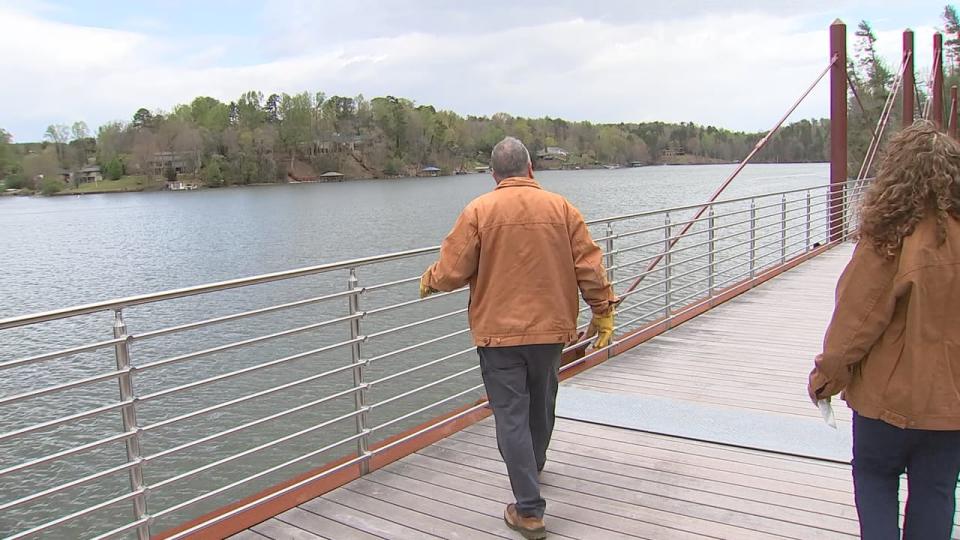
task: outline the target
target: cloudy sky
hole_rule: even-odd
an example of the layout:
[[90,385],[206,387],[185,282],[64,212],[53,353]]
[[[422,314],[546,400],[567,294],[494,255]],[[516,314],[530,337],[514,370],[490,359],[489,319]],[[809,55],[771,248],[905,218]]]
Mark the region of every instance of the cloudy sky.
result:
[[[229,101],[250,88],[270,92],[326,91],[327,95],[395,95],[465,114],[488,115],[500,111],[527,117],[549,116],[598,122],[689,121],[745,130],[768,129],[822,68],[827,60],[827,26],[838,16],[848,24],[851,49],[856,22],[867,18],[879,35],[879,49],[892,63],[898,61],[902,30],[909,26],[917,32],[918,73],[930,67],[932,33],[940,24],[944,1],[774,0],[486,0],[482,2],[443,0],[264,0],[64,1],[0,0],[0,125],[20,141],[40,140],[47,125],[84,120],[93,128],[109,120],[128,120],[139,106],[162,111],[202,94]],[[817,91],[794,118],[827,116],[826,91]]]

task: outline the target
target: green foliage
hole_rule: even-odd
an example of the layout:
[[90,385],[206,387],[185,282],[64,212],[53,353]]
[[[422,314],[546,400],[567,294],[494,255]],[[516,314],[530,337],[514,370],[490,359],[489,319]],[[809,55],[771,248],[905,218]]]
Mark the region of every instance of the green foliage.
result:
[[857,40],[855,44],[855,56],[857,60],[860,78],[867,86],[868,91],[875,97],[879,99],[886,99],[889,85],[892,81],[893,75],[890,69],[886,64],[877,54],[875,47],[877,39],[869,23],[865,20],[860,22],[855,33]]
[[105,166],[104,175],[108,180],[119,180],[123,176],[124,170],[123,163],[118,158],[114,158]]
[[31,187],[29,180],[26,176],[21,173],[18,173],[7,176],[4,180],[5,189],[22,189]]
[[229,126],[230,109],[229,105],[223,103],[213,98],[204,96],[196,98],[190,103],[190,115],[193,122],[196,126],[208,129],[213,132],[221,132]]
[[48,178],[43,180],[40,186],[40,190],[42,194],[47,196],[52,195],[61,191],[64,189],[64,183],[56,179]]
[[949,4],[945,6],[942,16],[944,24],[943,30],[945,35],[945,39],[943,44],[947,59],[952,69],[956,71],[958,61],[960,61],[960,30],[960,18],[954,6]]
[[210,187],[220,187],[224,185],[224,176],[220,158],[215,158],[207,163],[203,170],[203,179],[205,184]]
[[163,186],[143,176],[124,176],[117,180],[105,180],[96,184],[91,182],[82,184],[78,187],[65,191],[68,193],[90,193],[139,191],[152,188],[159,189]]
[[[350,176],[402,176],[431,164],[449,172],[487,163],[492,147],[506,135],[518,137],[530,148],[536,167],[587,166],[631,163],[683,163],[728,162],[742,159],[763,135],[685,123],[596,124],[552,118],[521,118],[501,112],[490,117],[463,116],[396,96],[375,97],[326,95],[322,92],[264,94],[258,91],[249,91],[226,103],[205,95],[174,107],[168,115],[154,114],[144,107],[135,112],[129,125],[117,122],[101,126],[94,141],[83,123],[50,126],[47,133],[48,146],[18,156],[28,176],[56,177],[60,168],[74,169],[95,156],[109,180],[128,174],[159,175],[173,182],[178,176],[171,166],[157,171],[157,155],[163,154],[192,180],[196,174],[209,185],[244,184],[316,176],[331,169]],[[784,127],[757,158],[757,162],[818,161],[827,159],[827,121],[806,120]],[[863,72],[864,85],[879,72],[873,62],[852,63],[853,75]],[[563,160],[537,159],[549,147],[560,147],[568,154]],[[0,143],[0,167],[4,148]]]
[[[848,175],[856,176],[859,172],[872,139],[872,135],[885,104],[892,90],[894,72],[877,54],[875,46],[877,38],[869,22],[861,20],[855,33],[854,54],[848,63],[848,76],[853,87],[848,105]],[[899,125],[902,112],[899,107],[894,107],[888,124],[889,128],[884,133],[884,140],[896,131],[892,126]]]
[[137,128],[155,128],[159,118],[155,116],[146,108],[140,108],[134,114],[132,123],[132,127]]
[[108,163],[118,157],[120,150],[126,143],[126,128],[121,122],[109,122],[99,127],[96,140],[96,153],[97,161],[101,163]]
[[400,160],[396,158],[390,158],[383,167],[383,171],[385,175],[392,176],[396,176],[400,174],[402,168],[402,164]]
[[0,127],[0,178],[4,178],[6,175],[11,173],[15,165],[15,157],[10,143],[12,139],[11,134]]

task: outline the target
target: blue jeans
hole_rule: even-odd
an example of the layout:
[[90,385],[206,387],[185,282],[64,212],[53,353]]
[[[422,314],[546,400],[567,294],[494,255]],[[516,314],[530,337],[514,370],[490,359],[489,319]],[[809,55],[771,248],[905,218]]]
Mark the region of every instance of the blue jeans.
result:
[[863,417],[855,413],[853,424],[853,474],[856,500],[862,540],[900,540],[899,505],[900,476],[906,471],[908,483],[908,497],[905,514],[903,536],[904,540],[949,540],[952,532],[955,509],[955,496],[960,465],[960,431],[934,431],[898,428],[882,421]]

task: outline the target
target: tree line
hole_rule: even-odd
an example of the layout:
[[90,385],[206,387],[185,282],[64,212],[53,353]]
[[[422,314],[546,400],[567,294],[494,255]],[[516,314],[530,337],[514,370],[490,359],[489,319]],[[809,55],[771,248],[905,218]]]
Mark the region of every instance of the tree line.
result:
[[[665,122],[600,124],[568,121],[558,118],[522,118],[499,112],[489,117],[463,115],[391,96],[375,98],[328,96],[322,93],[270,94],[250,90],[231,103],[201,96],[166,113],[140,108],[128,122],[109,122],[92,136],[84,123],[49,126],[43,142],[10,146],[7,136],[0,152],[6,174],[28,179],[96,162],[110,178],[125,174],[168,175],[175,162],[179,173],[196,174],[209,185],[242,184],[311,178],[332,170],[350,177],[386,177],[414,175],[426,167],[436,167],[446,174],[486,165],[493,146],[506,135],[518,137],[530,148],[539,167],[586,167],[604,165],[731,162],[742,158],[763,134],[738,132],[711,126]],[[827,120],[803,120],[785,127],[757,160],[768,162],[807,162],[827,160]]]
[[[38,189],[35,178],[56,178],[58,173],[96,163],[108,179],[134,174],[175,179],[182,173],[212,186],[313,179],[326,172],[339,172],[348,177],[389,177],[414,175],[426,167],[436,167],[446,174],[486,165],[492,146],[507,134],[518,137],[531,149],[538,167],[586,167],[603,165],[730,162],[742,159],[764,135],[695,124],[658,122],[603,124],[554,118],[525,118],[503,113],[487,116],[466,116],[394,96],[367,98],[304,92],[294,94],[248,91],[229,103],[205,95],[165,112],[139,108],[128,121],[108,122],[93,134],[84,122],[49,126],[42,142],[13,145],[8,133],[0,129],[0,178],[7,177],[6,184]],[[849,101],[851,174],[856,173],[879,114],[892,89],[894,71],[875,51],[876,37],[868,21],[860,21],[847,71],[854,90]],[[829,119],[810,119],[785,125],[756,158],[756,162],[816,162],[829,160]],[[956,10],[948,4],[944,10],[947,86],[959,82],[960,30]],[[921,104],[928,96],[917,88]]]
[[[863,163],[864,157],[878,124],[884,105],[893,92],[895,79],[900,71],[900,62],[892,65],[877,54],[876,47],[877,37],[869,21],[861,20],[854,34],[853,54],[848,57],[847,73],[852,89],[848,99],[848,172],[851,177],[857,175]],[[947,4],[941,15],[942,26],[938,30],[944,34],[943,51],[944,88],[948,89],[953,85],[960,85],[960,18],[955,7]],[[916,71],[916,88],[900,88],[894,98],[898,100],[904,91],[914,92],[916,96],[914,118],[920,118],[932,96],[927,89],[932,88],[931,73]],[[882,141],[888,139],[900,127],[903,111],[897,102],[891,110],[891,116],[882,135]],[[924,44],[915,44],[915,66],[923,65],[922,60],[928,58]],[[944,90],[943,109],[946,118],[950,110],[949,90]]]

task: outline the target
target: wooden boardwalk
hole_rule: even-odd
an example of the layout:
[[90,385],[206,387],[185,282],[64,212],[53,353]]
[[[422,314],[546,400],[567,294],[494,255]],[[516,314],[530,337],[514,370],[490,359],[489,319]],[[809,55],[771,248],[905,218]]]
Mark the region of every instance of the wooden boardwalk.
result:
[[[820,353],[824,332],[832,314],[836,282],[852,253],[852,245],[842,245],[819,256],[759,287],[697,317],[693,320],[571,379],[568,384],[575,387],[601,391],[661,397],[711,406],[780,413],[784,415],[821,418],[819,410],[811,405],[806,392],[807,380],[815,355]],[[842,404],[835,408],[839,421],[849,425],[851,414]]]
[[[558,419],[542,481],[550,538],[602,539],[609,538],[683,539],[692,538],[748,539],[761,538],[824,539],[855,538],[858,532],[849,465],[566,419]],[[652,396],[720,408],[772,412],[792,419],[820,416],[805,396],[806,377],[832,310],[834,285],[852,250],[843,245],[714,310],[566,382],[565,387],[636,396]],[[373,473],[260,524],[234,537],[240,539],[328,539],[520,538],[501,521],[504,505],[514,500],[496,444],[492,419],[488,419]],[[836,407],[845,429],[849,429],[849,413],[843,405]]]

